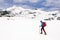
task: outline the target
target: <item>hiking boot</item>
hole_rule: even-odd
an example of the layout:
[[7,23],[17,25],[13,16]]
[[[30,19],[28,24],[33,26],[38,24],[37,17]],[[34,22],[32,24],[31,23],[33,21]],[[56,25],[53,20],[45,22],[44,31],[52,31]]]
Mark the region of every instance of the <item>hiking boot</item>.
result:
[[44,34],[47,35],[47,33]]
[[42,34],[42,33],[43,32],[39,33]]

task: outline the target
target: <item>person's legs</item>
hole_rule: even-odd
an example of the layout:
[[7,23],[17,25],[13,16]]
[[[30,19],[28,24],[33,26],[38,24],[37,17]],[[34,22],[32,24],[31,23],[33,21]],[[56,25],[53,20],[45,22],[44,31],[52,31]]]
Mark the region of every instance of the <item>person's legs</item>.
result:
[[47,35],[45,30],[44,27],[42,27],[43,31],[44,31],[45,35]]
[[44,28],[41,28],[41,35],[42,33],[42,29]]

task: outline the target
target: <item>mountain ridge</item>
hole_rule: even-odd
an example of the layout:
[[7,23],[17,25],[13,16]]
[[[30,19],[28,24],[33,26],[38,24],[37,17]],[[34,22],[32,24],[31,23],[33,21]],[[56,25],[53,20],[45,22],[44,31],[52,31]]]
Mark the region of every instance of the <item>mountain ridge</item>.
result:
[[[13,6],[8,8],[2,11],[6,11],[9,13],[5,15],[3,15],[1,16],[8,17],[6,16],[11,17],[23,17],[21,16],[25,17],[32,18],[38,17],[37,18],[39,17],[43,19],[44,17],[44,19],[47,18],[52,18],[52,19],[57,17],[60,13],[59,11],[47,11],[49,12],[39,9],[26,9],[22,7],[18,6],[13,5],[15,6]],[[3,13],[5,12],[1,12]]]

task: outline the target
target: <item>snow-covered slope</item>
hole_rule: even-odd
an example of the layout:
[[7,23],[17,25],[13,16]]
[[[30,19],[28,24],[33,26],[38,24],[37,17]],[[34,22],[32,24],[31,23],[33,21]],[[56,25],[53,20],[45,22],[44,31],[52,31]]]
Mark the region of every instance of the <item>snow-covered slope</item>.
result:
[[[57,20],[51,21],[46,21],[47,25],[45,28],[45,29],[47,33],[47,35],[41,34],[40,35],[39,30],[42,31],[39,29],[40,21],[41,20],[35,19],[30,19],[19,17],[21,18],[18,17],[13,18],[17,20],[7,20],[4,18],[0,18],[0,40],[60,40],[60,26],[59,28],[60,24],[60,21],[55,21]],[[58,25],[58,26],[57,27],[57,25]]]
[[32,18],[36,18],[48,20],[52,20],[55,19],[55,18],[60,16],[60,12],[58,11],[49,11],[49,12],[41,10],[42,9],[33,10],[35,9],[26,9],[22,7],[16,6],[11,7],[6,9],[4,9],[10,13],[7,15],[3,15],[6,17],[9,15],[11,17],[23,17]]
[[[60,30],[59,32],[60,28],[59,25],[60,27],[60,21],[54,20],[50,21],[46,21],[47,25],[45,28],[47,33],[47,35],[42,34],[42,35],[39,33],[40,31],[39,32],[40,28],[39,30],[40,20],[45,19],[51,18],[51,17],[55,18],[60,16],[60,12],[58,11],[54,11],[48,12],[38,9],[37,10],[25,9],[21,7],[14,6],[9,8],[5,9],[10,13],[8,14],[11,18],[11,19],[15,19],[13,20],[9,20],[5,19],[8,17],[0,17],[0,40],[60,40]],[[35,18],[33,19],[27,19],[29,18]],[[7,16],[7,15],[3,15],[3,16]],[[12,17],[12,16],[13,16],[14,17]],[[25,18],[24,19],[24,17],[25,17]],[[26,19],[26,17],[27,17],[27,18]]]

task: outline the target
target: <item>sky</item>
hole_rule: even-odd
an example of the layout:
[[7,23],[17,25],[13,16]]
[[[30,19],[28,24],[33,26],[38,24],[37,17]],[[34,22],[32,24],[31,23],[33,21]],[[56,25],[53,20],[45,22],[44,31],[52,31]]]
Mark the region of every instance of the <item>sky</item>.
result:
[[45,10],[60,10],[60,0],[0,0],[0,9],[5,9],[9,7],[12,7],[14,5],[21,6],[27,8],[37,8]]

